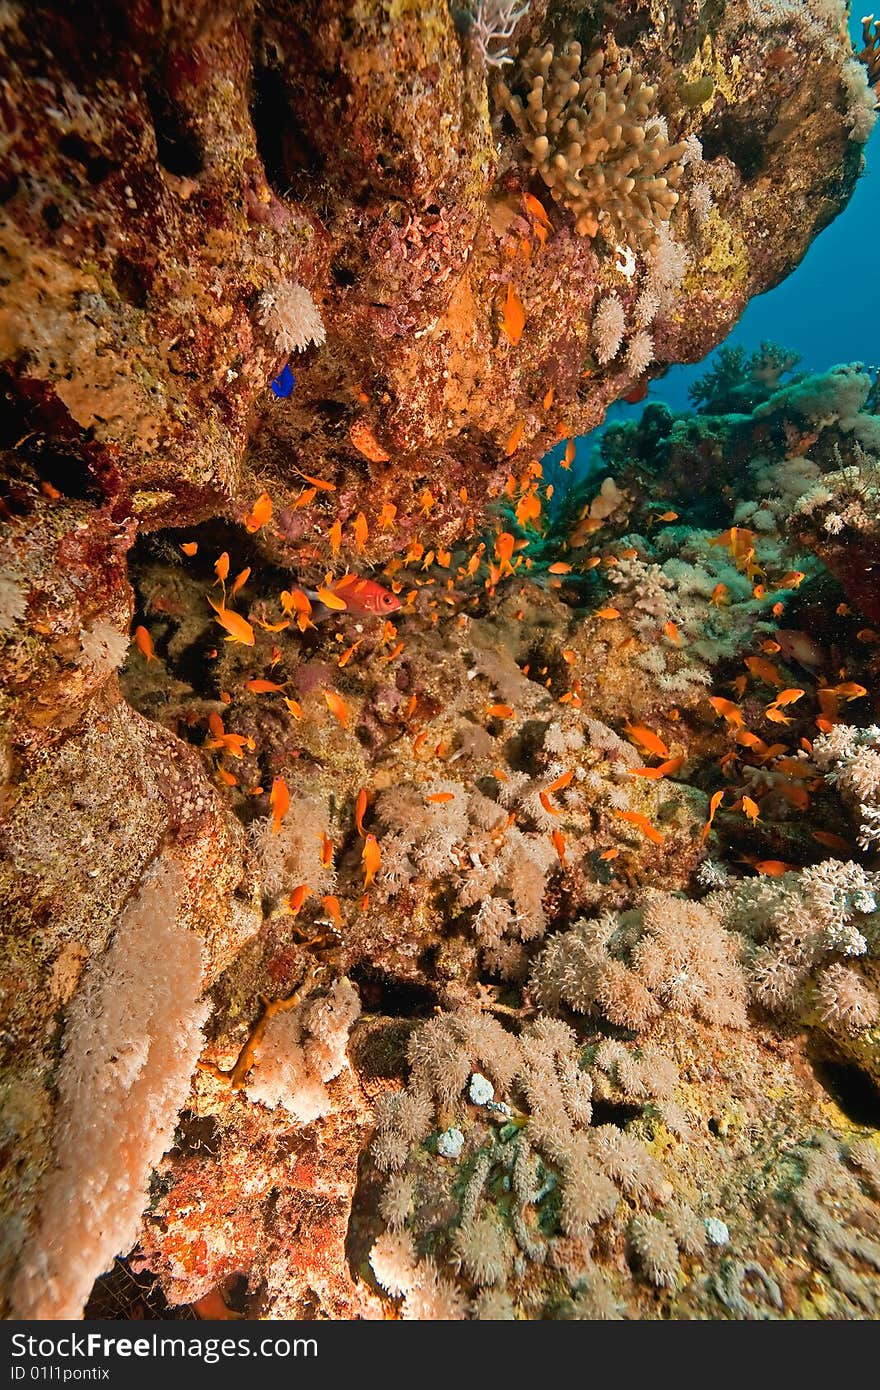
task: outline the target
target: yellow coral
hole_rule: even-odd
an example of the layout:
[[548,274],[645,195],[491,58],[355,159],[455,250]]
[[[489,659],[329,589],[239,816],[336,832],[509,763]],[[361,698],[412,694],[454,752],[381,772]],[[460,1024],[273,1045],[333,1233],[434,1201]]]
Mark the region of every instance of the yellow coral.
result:
[[706,252],[697,266],[690,270],[685,280],[685,289],[691,293],[702,287],[706,272],[716,274],[724,279],[731,290],[740,290],[748,285],[750,277],[748,253],[744,241],[734,226],[723,218],[716,207],[711,207],[704,222],[702,237]]
[[658,225],[667,220],[679,197],[674,188],[681,176],[683,144],[669,145],[665,124],[655,110],[655,89],[647,85],[612,42],[592,54],[582,65],[581,46],[573,41],[557,54],[553,44],[528,51],[519,70],[520,97],[500,77],[496,86],[497,98],[513,118],[536,168],[556,201],[564,203],[574,213],[577,233],[591,237],[601,233],[611,246],[619,242],[648,248],[656,241]]

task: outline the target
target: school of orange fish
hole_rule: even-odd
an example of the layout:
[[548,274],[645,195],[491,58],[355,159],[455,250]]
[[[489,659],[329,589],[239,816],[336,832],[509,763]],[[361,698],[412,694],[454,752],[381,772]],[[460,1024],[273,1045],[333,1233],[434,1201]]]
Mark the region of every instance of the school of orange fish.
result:
[[[327,528],[325,553],[331,567],[315,590],[295,586],[280,592],[275,613],[267,612],[264,600],[248,608],[249,567],[230,578],[230,555],[224,551],[212,562],[216,580],[206,598],[225,640],[261,651],[266,641],[291,628],[303,633],[329,616],[346,613],[366,622],[382,623],[379,642],[390,665],[406,650],[397,624],[417,608],[436,625],[442,616],[464,625],[466,608],[527,576],[559,590],[567,578],[602,571],[639,555],[635,547],[600,550],[604,520],[585,507],[564,546],[567,556],[537,568],[529,554],[530,538],[542,535],[544,510],[554,493],[540,462],[532,460],[519,472],[510,472],[498,500],[508,506],[522,535],[501,528],[460,554],[416,541],[382,570],[381,581],[354,572],[332,573],[342,552],[365,555],[372,527],[363,511],[344,527],[338,518]],[[868,690],[842,670],[825,680],[794,687],[771,658],[781,652],[780,644],[766,637],[730,685],[732,693],[707,696],[711,716],[723,722],[730,744],[717,765],[725,784],[712,791],[702,837],[707,840],[719,809],[741,814],[752,827],[762,818],[761,800],[769,788],[797,811],[805,811],[822,778],[810,760],[809,721],[823,733],[839,721],[841,703],[862,699]],[[733,525],[708,543],[725,548],[760,600],[774,591],[796,591],[806,574],[791,569],[771,582],[758,563],[753,532]],[[655,780],[675,777],[687,763],[687,750],[673,751],[655,730],[627,719],[621,710],[621,730],[652,764],[633,770],[631,776]],[[204,747],[219,783],[231,789],[240,782],[231,765],[255,742],[227,728],[221,715],[211,712]],[[363,825],[370,793],[362,788],[354,810],[355,827],[362,842],[363,887],[365,895],[382,864],[381,844]],[[545,210],[535,197],[523,195],[533,238],[513,239],[507,255],[530,261],[535,246],[543,247],[551,230]],[[752,692],[772,691],[759,710],[751,699],[748,716],[786,730],[798,716],[798,744],[766,740],[748,727],[743,701],[751,684]],[[500,328],[515,347],[526,323],[526,310],[513,284],[506,284],[500,308]],[[283,684],[257,671],[243,683],[250,694],[280,698],[293,720],[304,719],[303,707]],[[319,498],[335,492],[335,483],[297,470],[303,485],[291,507],[307,508]],[[290,791],[281,775],[275,777],[268,795],[273,828],[277,833],[291,806]],[[272,523],[273,500],[263,491],[242,521],[251,537]],[[616,816],[652,844],[663,844],[664,836],[642,813],[618,809]],[[321,692],[328,715],[347,728],[351,715],[344,696],[330,686]],[[392,533],[402,524],[396,504],[385,501],[371,524],[376,533]],[[780,875],[793,866],[781,860],[740,855],[759,874]],[[852,847],[834,831],[816,830],[813,838],[824,847],[851,855]],[[132,635],[147,662],[157,659],[149,631],[140,623]],[[558,697],[561,703],[581,708],[583,687],[574,674],[569,688]],[[489,703],[483,712],[487,719],[514,720],[517,712],[505,703]],[[417,521],[429,520],[438,500],[427,487],[420,494]],[[511,460],[520,448],[526,424],[520,420],[508,438],[503,454]],[[361,635],[336,657],[339,669],[358,663]],[[601,623],[620,621],[622,611],[609,602],[591,609]],[[737,773],[745,764],[762,769],[761,791],[747,784]],[[288,896],[290,912],[298,914],[311,890],[301,883]],[[671,620],[657,634],[678,649],[687,642]],[[565,785],[569,772],[540,795],[545,811],[558,814],[549,796]],[[562,869],[566,867],[566,842],[561,829],[550,833]],[[730,602],[726,586],[718,582],[708,602],[717,609]],[[324,910],[337,925],[342,920],[339,903],[333,896],[323,899]],[[575,456],[575,440],[569,437],[558,466],[569,471]],[[196,557],[200,543],[184,539],[179,549],[187,560]],[[321,862],[331,864],[335,848],[325,834]],[[678,512],[667,510],[651,517],[651,523],[677,521]],[[610,863],[620,852],[618,845],[610,845],[598,857]],[[880,642],[880,636],[867,628],[857,635],[866,643]],[[577,663],[576,653],[565,647],[560,655],[571,668]],[[424,728],[415,736],[414,753],[431,737]],[[281,658],[274,643],[267,660],[270,671]],[[782,618],[785,606],[782,599],[772,606],[773,617]],[[355,441],[358,448],[372,458],[370,441]],[[552,386],[542,400],[545,411],[554,403]],[[673,707],[667,713],[673,727],[680,713]],[[413,696],[406,717],[416,716],[416,701]],[[222,691],[223,702],[231,707],[234,695]],[[429,589],[434,592],[425,606],[420,597]],[[264,787],[253,787],[248,794],[264,795]],[[467,503],[467,489],[460,489],[459,501]]]

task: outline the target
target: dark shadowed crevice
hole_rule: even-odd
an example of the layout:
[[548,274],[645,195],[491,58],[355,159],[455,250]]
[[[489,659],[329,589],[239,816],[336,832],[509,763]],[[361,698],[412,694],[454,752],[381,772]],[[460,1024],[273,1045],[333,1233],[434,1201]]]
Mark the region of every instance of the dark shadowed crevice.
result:
[[58,146],[60,153],[82,167],[89,182],[95,185],[102,183],[118,165],[101,151],[90,145],[75,133],[69,133],[59,139]]
[[292,111],[281,71],[269,66],[255,66],[253,74],[251,113],[258,148],[268,182],[278,196],[286,196],[296,175],[320,173],[323,161]]
[[815,1078],[849,1120],[856,1124],[880,1128],[880,1092],[867,1074],[856,1066],[845,1061],[813,1057],[812,1067]]
[[0,371],[0,450],[15,450],[16,459],[5,466],[0,487],[7,504],[15,493],[16,478],[37,479],[71,500],[100,501],[102,495],[94,451],[86,433],[73,423],[65,407],[55,398],[51,387],[44,382],[32,381],[11,372]]
[[155,1275],[148,1271],[135,1271],[129,1258],[115,1258],[112,1269],[96,1281],[83,1313],[83,1318],[118,1321],[141,1321],[146,1319],[167,1320],[196,1320],[196,1315],[189,1305],[174,1307],[168,1304]]
[[358,987],[365,1011],[400,1018],[432,1016],[436,1002],[436,993],[425,987],[396,980],[368,964],[358,964],[349,973],[352,980]]
[[594,1101],[592,1105],[592,1122],[595,1126],[609,1124],[614,1125],[620,1128],[625,1128],[627,1124],[639,1117],[643,1112],[643,1108],[639,1106],[599,1101]]
[[145,92],[154,127],[158,160],[161,166],[170,173],[179,177],[197,177],[204,168],[203,152],[195,133],[189,129],[168,95],[156,81],[145,83]]
[[710,161],[723,155],[730,159],[736,166],[746,182],[751,182],[763,171],[767,163],[767,147],[761,131],[755,124],[753,118],[733,113],[725,113],[701,133],[704,160]]
[[133,260],[124,254],[119,254],[114,262],[112,273],[114,284],[121,298],[135,307],[141,309],[145,308],[153,280],[153,274],[149,267]]

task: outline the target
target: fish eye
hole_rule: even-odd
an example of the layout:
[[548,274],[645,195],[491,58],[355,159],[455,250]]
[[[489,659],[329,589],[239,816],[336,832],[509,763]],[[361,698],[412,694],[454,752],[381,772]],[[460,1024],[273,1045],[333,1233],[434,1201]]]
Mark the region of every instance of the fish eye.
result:
[[383,602],[387,606],[394,603],[393,595],[388,594],[383,595]]

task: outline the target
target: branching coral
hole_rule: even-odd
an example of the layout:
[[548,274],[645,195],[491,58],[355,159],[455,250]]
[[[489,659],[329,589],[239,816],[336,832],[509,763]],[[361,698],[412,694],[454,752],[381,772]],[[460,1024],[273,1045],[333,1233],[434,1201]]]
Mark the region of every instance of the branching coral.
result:
[[864,45],[858,56],[867,69],[869,83],[873,88],[880,84],[880,20],[875,19],[872,14],[862,19],[862,33]]
[[619,243],[637,247],[650,247],[678,199],[675,188],[681,176],[684,145],[669,143],[664,124],[656,118],[656,91],[633,69],[629,55],[610,44],[582,62],[582,47],[574,41],[558,52],[553,45],[529,50],[522,62],[513,88],[500,78],[496,87],[498,99],[512,117],[537,170],[555,198],[574,212],[576,230],[585,237],[600,234],[612,248]]
[[709,370],[697,381],[690,386],[688,393],[691,401],[701,414],[745,413],[764,401],[778,389],[782,378],[793,371],[800,360],[797,355],[769,342],[763,342],[759,349],[748,354],[742,346],[733,347],[723,346],[718,351]]

